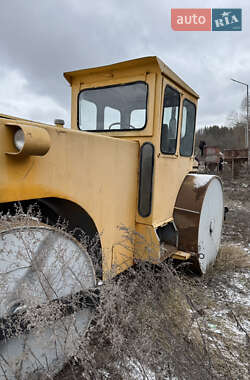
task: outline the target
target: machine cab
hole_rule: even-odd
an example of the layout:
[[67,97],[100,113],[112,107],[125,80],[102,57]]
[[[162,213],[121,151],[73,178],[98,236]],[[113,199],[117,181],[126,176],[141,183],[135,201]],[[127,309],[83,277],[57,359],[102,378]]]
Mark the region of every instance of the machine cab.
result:
[[64,73],[65,77],[72,86],[72,114],[71,127],[84,132],[102,134],[117,138],[137,141],[140,149],[140,171],[138,199],[137,222],[157,226],[172,220],[176,196],[186,174],[192,170],[196,109],[198,95],[157,57],[146,57],[113,65]]

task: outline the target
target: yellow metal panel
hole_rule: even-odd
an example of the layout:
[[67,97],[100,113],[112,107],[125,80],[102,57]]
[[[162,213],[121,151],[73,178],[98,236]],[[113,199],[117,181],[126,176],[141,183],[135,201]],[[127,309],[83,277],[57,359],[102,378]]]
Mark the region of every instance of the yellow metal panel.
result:
[[6,126],[0,125],[0,134],[1,147],[0,156],[0,203],[29,199],[48,197],[56,197],[70,200],[81,206],[92,218],[101,234],[105,271],[110,270],[112,262],[112,246],[121,242],[122,234],[117,226],[124,224],[131,229],[135,229],[135,219],[137,184],[138,158],[138,143],[131,141],[124,141],[104,136],[89,133],[85,133],[58,128],[47,127],[51,140],[51,147],[47,155],[40,157],[27,157],[22,159],[4,154],[10,136],[10,132]]
[[147,261],[155,263],[160,263],[160,242],[153,226],[148,225],[139,223],[136,223],[135,247],[135,258],[140,260]]
[[112,76],[114,72],[126,71],[130,73],[135,70],[144,66],[148,68],[153,66],[157,71],[162,73],[171,80],[178,85],[183,88],[186,92],[189,92],[198,99],[198,94],[192,89],[165,64],[156,56],[150,56],[122,62],[110,65],[88,69],[84,69],[71,72],[63,73],[70,85],[75,77],[81,77],[96,76],[100,74],[107,77]]
[[119,244],[114,245],[112,251],[112,267],[110,272],[111,278],[115,274],[122,272],[132,266],[134,261],[134,246],[133,246],[131,241],[127,240],[126,241],[122,240]]
[[178,251],[172,255],[172,257],[173,259],[182,260],[184,261],[190,259],[192,255],[190,254],[192,253],[189,253],[181,251]]

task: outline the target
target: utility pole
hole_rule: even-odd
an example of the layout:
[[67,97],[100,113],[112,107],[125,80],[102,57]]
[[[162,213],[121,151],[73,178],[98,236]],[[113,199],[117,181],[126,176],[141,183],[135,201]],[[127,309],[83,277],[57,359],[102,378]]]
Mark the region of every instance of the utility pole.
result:
[[245,145],[248,151],[248,156],[247,171],[248,173],[249,164],[250,160],[249,153],[249,138],[250,140],[249,131],[249,97],[248,88],[248,84],[245,83],[231,78],[232,81],[239,83],[245,86],[246,86],[247,93],[246,100],[246,104],[247,122],[245,132]]

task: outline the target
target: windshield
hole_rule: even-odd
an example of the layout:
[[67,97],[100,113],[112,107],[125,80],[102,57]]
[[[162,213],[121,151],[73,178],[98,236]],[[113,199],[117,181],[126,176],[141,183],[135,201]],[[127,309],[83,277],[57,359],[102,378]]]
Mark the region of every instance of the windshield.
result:
[[115,131],[141,129],[145,127],[146,123],[147,91],[147,84],[144,82],[136,82],[127,84],[111,86],[107,87],[82,90],[79,95],[78,106],[78,125],[80,130],[89,131]]

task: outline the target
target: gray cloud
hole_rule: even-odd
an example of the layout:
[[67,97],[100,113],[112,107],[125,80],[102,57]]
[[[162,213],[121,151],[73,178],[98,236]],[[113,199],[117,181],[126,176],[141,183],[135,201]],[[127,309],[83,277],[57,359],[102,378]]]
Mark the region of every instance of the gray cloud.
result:
[[[12,108],[20,113],[20,95],[22,98],[22,110],[30,117],[46,121],[62,115],[67,118],[65,111],[69,112],[70,90],[62,75],[63,71],[101,65],[146,55],[158,55],[163,60],[201,95],[198,125],[208,125],[213,123],[224,124],[229,113],[239,107],[245,89],[229,81],[231,77],[250,83],[250,69],[249,28],[247,22],[246,15],[250,8],[247,0],[237,2],[237,7],[243,8],[243,32],[176,32],[171,30],[170,9],[175,8],[187,7],[187,1],[143,0],[112,1],[54,0],[35,1],[31,0],[13,0],[1,3],[0,44],[0,69],[4,70],[5,76],[12,77],[11,87],[15,87],[14,72],[19,79],[19,97],[15,97],[14,90],[11,97],[13,106],[9,104],[4,87],[9,85],[5,81],[1,84],[0,99],[1,112]],[[205,4],[200,0],[195,0],[188,6],[205,8],[214,7],[214,2],[209,1]],[[216,7],[235,7],[235,1],[216,1]]]

